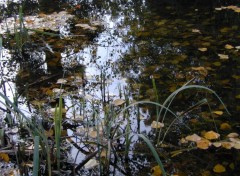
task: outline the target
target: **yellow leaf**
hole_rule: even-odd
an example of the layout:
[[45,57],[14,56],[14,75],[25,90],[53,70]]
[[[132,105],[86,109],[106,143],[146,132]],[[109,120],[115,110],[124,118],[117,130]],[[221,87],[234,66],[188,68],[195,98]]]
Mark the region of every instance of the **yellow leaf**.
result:
[[225,47],[227,49],[233,49],[234,47],[232,45],[226,44]]
[[53,129],[52,128],[50,129],[45,131],[45,135],[48,137],[52,137],[54,133]]
[[214,9],[217,11],[219,11],[224,10],[220,7]]
[[235,168],[235,167],[234,163],[230,163],[232,164],[229,164],[230,169],[234,170]]
[[161,176],[162,175],[162,171],[159,165],[152,167],[151,172],[152,176]]
[[200,30],[198,29],[192,29],[193,34],[194,33],[198,33],[201,34]]
[[238,8],[239,9],[234,9],[234,12],[239,13],[240,13],[240,9]]
[[197,71],[202,75],[205,76],[207,76],[208,72],[208,70],[206,68],[202,67],[192,67],[192,70]]
[[234,143],[234,147],[233,145],[234,148],[239,150],[240,148],[240,143]]
[[229,59],[229,56],[224,54],[218,54],[219,58],[223,60],[225,60]]
[[155,129],[156,129],[164,127],[164,124],[160,122],[154,121],[151,123],[151,127]]
[[218,164],[214,166],[213,171],[216,173],[222,173],[226,171],[225,167],[223,165],[219,164]]
[[235,46],[235,47],[238,51],[240,48],[240,46]]
[[236,133],[232,132],[234,133],[230,133],[226,136],[229,138],[236,138],[240,135],[237,133]]
[[198,50],[203,52],[207,51],[207,48],[198,48]]
[[221,142],[215,142],[213,143],[212,144],[212,145],[218,148],[219,147],[222,145]]
[[223,111],[213,111],[214,114],[218,115],[222,115],[223,113]]
[[192,141],[193,142],[200,141],[201,139],[201,137],[196,134],[192,134],[194,135],[190,135],[184,138],[188,141]]
[[198,148],[203,149],[208,149],[209,147],[210,145],[211,147],[211,142],[209,140],[205,139],[202,139],[196,142]]
[[213,65],[216,66],[221,66],[221,62],[214,62]]
[[230,142],[221,142],[222,147],[226,149],[231,149],[234,145],[234,143]]
[[0,159],[1,159],[6,162],[9,162],[10,158],[9,158],[8,154],[4,153],[0,153]]
[[240,94],[235,97],[235,98],[240,99]]
[[218,139],[220,136],[221,135],[213,131],[209,131],[204,134],[204,138],[208,139],[209,140]]
[[231,128],[231,126],[227,123],[223,123],[220,125],[220,129],[223,130],[230,130]]

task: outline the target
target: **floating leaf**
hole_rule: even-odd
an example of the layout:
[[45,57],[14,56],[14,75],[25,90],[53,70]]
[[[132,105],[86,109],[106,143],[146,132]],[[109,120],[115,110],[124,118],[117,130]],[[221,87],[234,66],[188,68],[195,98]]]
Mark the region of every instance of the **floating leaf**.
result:
[[220,136],[221,135],[213,131],[209,131],[204,134],[204,138],[208,139],[209,140],[218,139]]
[[221,66],[221,62],[214,62],[213,65],[218,67]]
[[106,158],[107,156],[107,150],[105,149],[104,148],[101,152],[100,156],[103,158]]
[[234,143],[230,142],[221,142],[222,147],[226,149],[231,149],[234,145]]
[[194,135],[190,135],[184,138],[187,140],[188,141],[196,142],[201,140],[201,137],[196,134],[192,134]]
[[229,138],[229,141],[236,143],[240,143],[240,139],[238,138]]
[[218,54],[219,58],[223,60],[225,60],[229,59],[229,56],[224,54]]
[[235,97],[235,98],[240,99],[240,94]]
[[185,144],[189,142],[185,139],[185,138],[181,138],[179,142],[182,144]]
[[151,127],[155,129],[158,129],[164,127],[164,124],[160,122],[154,121],[151,123]]
[[226,171],[225,167],[223,165],[219,164],[218,164],[214,166],[213,171],[216,173],[222,173]]
[[62,93],[64,92],[64,89],[54,88],[52,91],[52,92],[61,94]]
[[198,48],[198,50],[204,52],[208,50],[207,48]]
[[220,129],[223,130],[230,130],[231,128],[231,126],[227,123],[223,123],[220,125]]
[[121,99],[117,99],[113,101],[113,103],[115,106],[119,106],[125,103],[125,100]]
[[215,8],[215,10],[220,11],[224,9],[220,7],[219,8]]
[[66,84],[67,82],[67,80],[62,78],[60,79],[58,79],[56,84]]
[[79,27],[80,27],[87,30],[92,30],[93,31],[97,30],[97,28],[93,26],[91,26],[87,24],[77,24],[74,26]]
[[85,169],[90,169],[98,165],[99,163],[98,164],[97,160],[93,159],[91,159],[84,165]]
[[233,49],[234,47],[232,45],[226,44],[225,47],[227,49]]
[[210,145],[211,147],[211,142],[209,140],[205,139],[202,139],[196,142],[198,148],[203,149],[208,149],[209,147]]
[[219,116],[223,114],[223,111],[213,111],[214,114],[219,115]]
[[97,136],[97,131],[91,131],[90,130],[89,135],[91,138],[96,138]]
[[200,30],[198,29],[192,29],[193,34],[194,33],[198,33],[201,34]]
[[220,142],[213,142],[212,145],[218,148],[219,147],[223,144]]
[[233,149],[234,148],[239,150],[240,148],[240,143],[234,143]]
[[240,135],[237,133],[230,133],[226,136],[229,138],[236,138]]
[[54,133],[53,129],[52,128],[50,129],[45,131],[45,135],[48,137],[52,137]]
[[152,167],[151,171],[151,175],[154,176],[161,176],[162,175],[162,171],[159,165]]
[[230,163],[232,164],[229,164],[229,168],[233,170],[235,169],[235,167],[234,163]]
[[235,46],[235,47],[238,51],[240,48],[240,46]]
[[9,158],[8,154],[4,153],[0,153],[0,159],[1,159],[6,162],[9,162],[10,158]]
[[206,68],[202,67],[192,67],[192,70],[197,71],[202,75],[205,76],[207,76],[208,72],[208,70]]

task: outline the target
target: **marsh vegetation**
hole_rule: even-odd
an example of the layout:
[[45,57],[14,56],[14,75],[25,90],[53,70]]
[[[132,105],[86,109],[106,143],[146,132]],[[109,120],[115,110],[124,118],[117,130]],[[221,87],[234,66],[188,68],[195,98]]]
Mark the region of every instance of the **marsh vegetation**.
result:
[[147,175],[177,175],[182,176],[189,175],[239,175],[240,142],[239,135],[239,81],[240,77],[239,66],[240,45],[239,40],[240,7],[237,1],[216,2],[200,1],[187,2],[183,1],[123,1],[119,0],[93,1],[62,0],[49,2],[48,0],[34,1],[0,1],[0,35],[0,71],[1,75],[0,92],[0,175]]

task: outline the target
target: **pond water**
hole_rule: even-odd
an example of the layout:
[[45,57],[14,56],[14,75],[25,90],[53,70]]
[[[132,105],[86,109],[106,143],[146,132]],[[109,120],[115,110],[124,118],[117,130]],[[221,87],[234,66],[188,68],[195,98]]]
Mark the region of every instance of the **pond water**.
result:
[[[167,136],[161,136],[164,145],[156,147],[158,153],[168,174],[185,175],[239,175],[239,160],[240,156],[237,147],[211,147],[203,149],[196,148],[195,142],[181,143],[180,139],[195,133],[202,137],[208,131],[212,130],[217,132],[221,135],[219,139],[229,145],[239,145],[239,138],[234,138],[235,144],[230,143],[226,135],[232,132],[239,133],[240,89],[240,41],[240,15],[240,5],[238,1],[211,1],[143,0],[130,1],[126,0],[86,1],[64,0],[58,1],[38,0],[40,1],[13,2],[8,4],[0,0],[2,14],[0,18],[1,22],[1,92],[17,105],[20,110],[36,123],[41,123],[50,140],[53,138],[53,112],[62,94],[64,107],[63,132],[63,150],[67,159],[62,159],[63,167],[61,173],[65,175],[73,175],[73,167],[78,175],[151,175],[151,169],[157,164],[147,146],[137,137],[133,135],[127,158],[125,154],[127,142],[126,131],[128,127],[132,130],[133,134],[141,133],[147,136],[153,144],[156,144],[157,132],[151,128],[152,121],[156,119],[159,108],[145,104],[137,108],[131,108],[125,115],[119,115],[120,111],[130,103],[138,101],[157,101],[161,104],[173,92],[191,80],[190,84],[204,86],[215,91],[227,107],[231,117],[227,112],[217,98],[201,90],[187,90],[175,97],[169,108],[182,118],[173,123],[173,117],[168,115],[164,122],[165,127],[169,127],[170,131],[162,130]],[[0,128],[6,128],[8,139],[11,130],[18,126],[17,114],[5,110],[5,106],[10,104],[2,98]],[[91,131],[104,133],[105,137],[100,142],[102,148],[106,147],[111,154],[107,160],[103,153],[100,157],[91,156],[92,161],[99,159],[103,166],[80,167],[87,157],[99,149],[99,140]],[[28,137],[16,134],[9,144],[23,146]],[[19,35],[13,35],[16,30],[14,24],[21,26],[21,15],[28,31],[21,30]],[[205,97],[207,101],[201,107],[191,108]],[[125,116],[129,116],[131,122],[129,127]],[[0,153],[4,151],[5,146],[1,144]],[[217,169],[218,164],[226,170]],[[19,162],[28,162],[26,157]],[[43,159],[39,166],[46,164]],[[17,159],[11,155],[13,162]],[[104,121],[103,128],[99,124]],[[152,175],[160,175],[156,171]],[[12,122],[5,122],[10,118]],[[56,171],[55,164],[52,171]],[[110,166],[105,169],[104,165]],[[112,154],[109,148],[113,150]]]

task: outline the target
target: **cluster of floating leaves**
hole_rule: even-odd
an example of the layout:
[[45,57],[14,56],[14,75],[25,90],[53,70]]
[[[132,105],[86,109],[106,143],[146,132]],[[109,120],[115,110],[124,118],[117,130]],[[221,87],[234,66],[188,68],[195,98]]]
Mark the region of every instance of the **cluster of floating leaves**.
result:
[[[65,11],[58,12],[60,13],[55,12],[51,14],[47,15],[48,14],[40,14],[36,16],[28,16],[24,17],[23,22],[25,27],[31,29],[43,30],[46,29],[46,30],[59,31],[59,28],[62,26],[66,25],[67,21],[68,20],[74,17],[73,15],[69,14]],[[3,34],[7,32],[14,33],[16,29],[20,29],[21,21],[18,16],[17,20],[13,17],[8,17],[4,22],[0,23],[0,34]]]
[[216,11],[227,10],[231,10],[237,13],[240,13],[240,7],[232,5],[228,6],[223,6],[215,8]]
[[[11,3],[20,3],[23,1],[19,0],[0,0],[0,5],[5,7],[5,8]],[[30,1],[37,2],[37,0],[36,0],[32,0]]]
[[213,146],[217,148],[221,147],[226,149],[230,149],[234,148],[236,149],[240,149],[240,143],[239,134],[237,133],[229,133],[224,140],[218,140],[220,136],[220,134],[213,131],[209,131],[205,133],[204,132],[203,137],[198,136],[200,135],[194,134],[190,135],[185,137],[180,140],[180,143],[184,143],[193,142],[195,143],[197,148],[202,149],[207,149],[211,146]]

